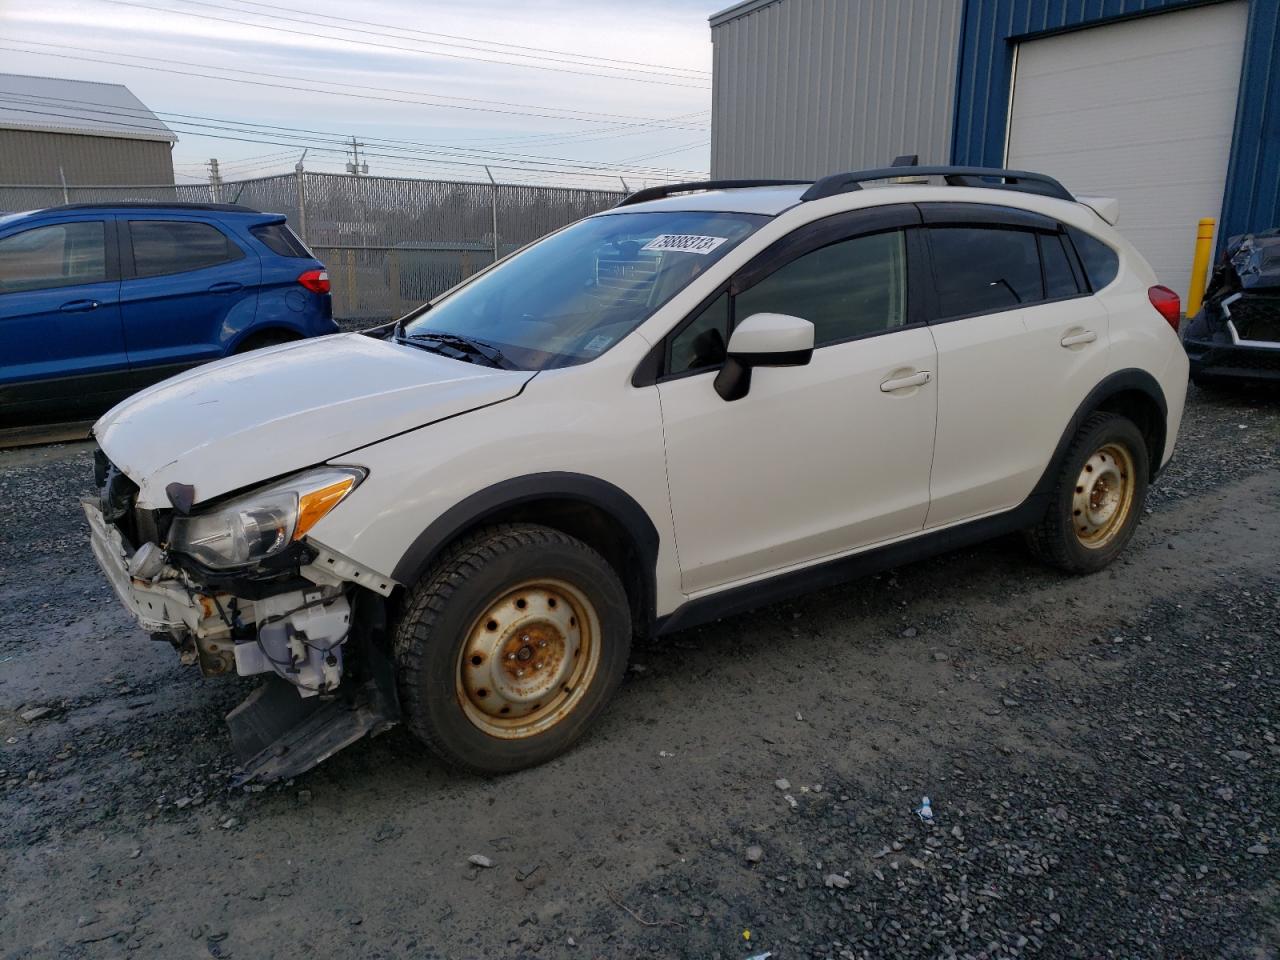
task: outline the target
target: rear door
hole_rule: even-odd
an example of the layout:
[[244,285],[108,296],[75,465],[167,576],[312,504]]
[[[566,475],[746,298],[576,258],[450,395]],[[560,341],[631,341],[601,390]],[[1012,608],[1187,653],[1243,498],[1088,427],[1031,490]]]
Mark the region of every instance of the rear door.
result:
[[119,278],[112,218],[99,215],[70,216],[63,221],[27,227],[13,226],[0,237],[0,427],[94,416],[122,395],[128,370],[119,303]]
[[934,278],[931,328],[938,348],[938,428],[931,477],[927,527],[935,527],[1011,508],[1022,502],[1036,485],[1076,408],[1108,371],[1109,327],[1107,310],[1088,290],[1071,244],[1060,224],[1048,218],[1012,208],[971,204],[921,204]]
[[162,215],[121,217],[119,230],[124,268],[120,300],[129,361],[140,382],[154,381],[189,366],[223,356],[235,333],[253,323],[261,267],[257,254],[241,246],[225,228],[213,221]]

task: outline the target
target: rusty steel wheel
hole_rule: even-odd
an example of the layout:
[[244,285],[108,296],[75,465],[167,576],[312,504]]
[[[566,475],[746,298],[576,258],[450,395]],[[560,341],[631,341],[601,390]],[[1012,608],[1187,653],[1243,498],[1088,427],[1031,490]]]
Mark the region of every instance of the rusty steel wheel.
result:
[[530,523],[512,523],[483,527],[450,545],[405,598],[395,626],[395,657],[400,701],[406,725],[427,747],[453,767],[484,775],[508,773],[542,763],[564,752],[586,732],[603,711],[625,674],[632,633],[630,600],[617,571],[591,546],[561,531]]
[[1135,423],[1123,415],[1109,412],[1094,412],[1083,421],[1056,467],[1042,519],[1026,531],[1029,547],[1043,560],[1072,573],[1089,573],[1103,569],[1122,551],[1135,530],[1144,505],[1149,475],[1148,440]]
[[1072,503],[1073,524],[1078,541],[1089,550],[1105,548],[1125,526],[1133,506],[1136,483],[1136,473],[1132,457],[1128,449],[1121,443],[1108,443],[1095,451],[1084,464],[1077,478]]
[[490,736],[512,739],[534,736],[554,727],[575,709],[594,677],[600,658],[600,622],[594,606],[581,590],[564,580],[531,580],[507,590],[472,622],[459,654],[456,687],[457,698],[469,720]]

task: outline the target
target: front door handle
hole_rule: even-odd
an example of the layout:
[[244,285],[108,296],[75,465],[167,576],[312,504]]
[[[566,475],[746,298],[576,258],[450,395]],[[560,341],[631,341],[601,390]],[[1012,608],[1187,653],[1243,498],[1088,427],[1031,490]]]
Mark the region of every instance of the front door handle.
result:
[[218,293],[228,293],[238,291],[244,288],[242,283],[227,281],[215,283],[208,288],[209,292]]
[[925,385],[931,381],[932,375],[930,371],[920,371],[911,375],[898,378],[892,378],[881,382],[880,387],[881,392],[889,393],[898,390]]
[[1088,330],[1064,336],[1060,341],[1061,346],[1068,347],[1090,343],[1096,341],[1097,335],[1094,331]]
[[80,299],[64,303],[60,308],[61,312],[71,313],[86,312],[96,309],[101,305],[99,301],[88,299]]

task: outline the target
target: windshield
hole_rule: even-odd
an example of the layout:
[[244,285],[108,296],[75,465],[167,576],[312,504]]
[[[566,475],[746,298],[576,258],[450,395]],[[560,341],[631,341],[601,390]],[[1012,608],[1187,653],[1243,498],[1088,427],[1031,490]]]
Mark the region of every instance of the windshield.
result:
[[725,212],[674,211],[617,213],[585,219],[544,239],[406,321],[402,331],[408,338],[463,338],[499,351],[506,364],[523,369],[548,369],[586,362],[604,353],[770,218],[764,216]]

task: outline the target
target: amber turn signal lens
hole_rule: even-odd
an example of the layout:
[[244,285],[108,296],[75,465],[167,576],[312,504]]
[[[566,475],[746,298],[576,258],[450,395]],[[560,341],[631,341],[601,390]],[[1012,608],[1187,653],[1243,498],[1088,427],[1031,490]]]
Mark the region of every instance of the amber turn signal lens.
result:
[[356,477],[345,477],[338,481],[313,491],[301,495],[299,500],[297,520],[292,540],[299,540],[346,496],[355,485]]

